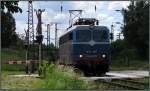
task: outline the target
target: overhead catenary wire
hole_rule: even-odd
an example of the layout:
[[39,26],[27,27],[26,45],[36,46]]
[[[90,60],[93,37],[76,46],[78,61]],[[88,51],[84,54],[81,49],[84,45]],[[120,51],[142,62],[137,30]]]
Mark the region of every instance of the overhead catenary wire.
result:
[[61,14],[63,11],[62,0],[61,2],[61,8],[60,6],[61,10]]
[[97,8],[95,4],[95,8],[94,6],[95,10],[96,13]]

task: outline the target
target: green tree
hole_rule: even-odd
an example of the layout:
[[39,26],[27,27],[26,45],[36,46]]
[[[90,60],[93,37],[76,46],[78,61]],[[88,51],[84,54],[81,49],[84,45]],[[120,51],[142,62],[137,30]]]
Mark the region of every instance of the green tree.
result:
[[11,45],[16,45],[18,38],[18,37],[15,31],[16,29],[15,25],[16,26],[15,20],[12,14],[13,13],[22,12],[22,10],[19,6],[18,8],[18,1],[1,1],[1,23],[2,21],[1,28],[1,36],[2,34],[1,39],[2,48],[3,47],[9,47]]
[[1,15],[2,13],[1,18],[2,22],[1,27],[1,33],[2,37],[1,35],[2,42],[1,40],[2,44],[2,47],[9,47],[9,45],[13,42],[15,42],[15,40],[13,41],[11,40],[15,38],[13,37],[15,34],[15,28],[16,30],[15,25],[15,20],[12,15],[12,14],[8,12],[6,13],[5,14],[2,10]]
[[129,47],[133,47],[137,49],[138,53],[143,57],[145,58],[146,56],[148,59],[148,55],[149,39],[149,5],[148,1],[136,1],[134,5],[133,1],[128,7],[128,9],[123,10],[124,12],[125,23],[125,27],[123,32],[125,37],[126,42],[127,42]]
[[18,6],[18,2],[20,1],[1,1],[1,8],[3,12],[6,8],[7,10],[7,12],[15,13],[22,12],[22,9]]

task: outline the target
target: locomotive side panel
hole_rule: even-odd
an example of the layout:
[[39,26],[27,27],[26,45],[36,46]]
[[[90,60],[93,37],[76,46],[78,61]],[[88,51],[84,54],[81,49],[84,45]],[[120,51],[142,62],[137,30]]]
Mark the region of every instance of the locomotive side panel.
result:
[[59,52],[60,58],[59,63],[62,64],[68,64],[69,65],[73,63],[72,60],[72,41],[69,41],[65,43],[61,45],[60,44],[60,48]]
[[70,32],[66,34],[60,38],[59,45],[60,45],[59,48],[60,46],[59,51],[59,57],[60,55],[59,63],[67,65],[69,65],[73,63],[72,60],[72,48],[73,36],[73,32]]

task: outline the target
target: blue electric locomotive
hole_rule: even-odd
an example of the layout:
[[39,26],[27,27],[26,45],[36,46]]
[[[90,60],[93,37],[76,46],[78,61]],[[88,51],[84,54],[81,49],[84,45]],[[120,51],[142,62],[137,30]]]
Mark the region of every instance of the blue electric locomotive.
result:
[[68,29],[68,32],[61,36],[59,40],[59,50],[60,60],[58,61],[61,65],[62,64],[72,65],[81,70],[86,74],[84,75],[90,74],[92,74],[91,73],[95,75],[98,74],[104,74],[109,71],[110,59],[110,43],[109,38],[110,38],[109,34],[109,30],[107,27],[103,26],[98,26],[98,22],[96,19],[86,18],[80,18],[74,25],[74,26]]

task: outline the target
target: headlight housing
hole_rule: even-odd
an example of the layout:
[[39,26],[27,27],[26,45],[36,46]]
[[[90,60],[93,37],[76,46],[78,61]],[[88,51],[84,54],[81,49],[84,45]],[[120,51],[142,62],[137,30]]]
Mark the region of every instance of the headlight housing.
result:
[[80,58],[84,57],[82,56],[84,55],[79,55]]
[[102,54],[102,58],[106,58],[106,54]]

